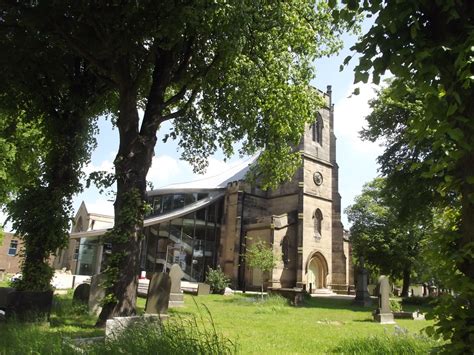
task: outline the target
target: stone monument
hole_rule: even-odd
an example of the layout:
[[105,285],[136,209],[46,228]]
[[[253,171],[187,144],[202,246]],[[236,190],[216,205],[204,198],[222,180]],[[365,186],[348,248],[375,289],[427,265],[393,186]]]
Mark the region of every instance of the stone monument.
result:
[[382,324],[395,324],[393,313],[391,312],[389,295],[390,297],[390,285],[387,277],[383,275],[379,278],[377,286],[378,296],[378,307],[374,314],[374,320]]
[[352,304],[364,307],[368,307],[372,305],[372,303],[368,289],[368,272],[364,266],[364,258],[362,257],[359,263],[359,267],[357,267],[356,284],[356,296]]
[[102,309],[100,304],[102,300],[105,296],[105,290],[102,285],[104,283],[106,276],[105,274],[98,274],[91,277],[90,290],[88,302],[89,311],[97,315],[99,315]]
[[169,272],[169,276],[171,279],[171,287],[170,294],[169,307],[178,307],[184,305],[184,298],[183,293],[181,289],[181,280],[184,275],[184,273],[181,268],[178,264],[173,264]]
[[147,294],[147,299],[145,309],[145,314],[163,314],[167,313],[169,303],[170,299],[171,281],[170,276],[166,273],[161,272],[159,273],[153,273],[149,286]]
[[205,283],[198,283],[197,294],[197,296],[208,295],[210,294],[210,285],[209,285]]
[[90,294],[90,285],[86,283],[85,283],[78,285],[74,291],[73,296],[73,301],[76,302],[86,304],[88,303]]

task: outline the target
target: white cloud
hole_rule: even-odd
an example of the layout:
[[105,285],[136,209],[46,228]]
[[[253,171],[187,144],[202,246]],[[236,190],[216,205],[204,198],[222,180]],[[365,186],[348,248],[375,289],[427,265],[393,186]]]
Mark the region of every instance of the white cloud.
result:
[[179,161],[179,160],[168,155],[159,155],[152,158],[152,164],[149,170],[147,175],[147,179],[151,181],[156,186],[160,186],[167,183],[171,180],[175,178],[179,177],[183,170],[183,162]]
[[98,165],[94,165],[91,161],[85,168],[84,166],[83,172],[87,175],[95,171],[99,171],[114,172],[114,167],[113,162],[112,162],[108,160],[104,160]]
[[[349,89],[346,96],[335,104],[335,131],[336,135],[339,139],[344,140],[346,144],[350,144],[352,149],[362,152],[380,153],[381,149],[378,143],[374,143],[360,140],[359,132],[366,124],[365,118],[370,112],[368,101],[375,98],[377,86],[370,84],[362,84],[360,85],[352,85]],[[356,87],[360,87],[360,95],[351,95]]]

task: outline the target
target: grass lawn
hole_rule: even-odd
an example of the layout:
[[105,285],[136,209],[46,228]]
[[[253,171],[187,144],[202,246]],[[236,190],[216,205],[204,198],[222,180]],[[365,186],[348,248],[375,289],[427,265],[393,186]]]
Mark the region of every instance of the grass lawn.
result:
[[[196,318],[198,326],[202,324],[211,327],[213,322],[217,332],[237,343],[239,354],[315,354],[330,353],[345,340],[365,338],[375,335],[386,336],[394,339],[395,326],[377,324],[372,321],[371,310],[352,306],[349,300],[315,298],[307,300],[303,307],[291,307],[282,298],[274,298],[262,303],[256,295],[247,295],[237,294],[233,296],[210,295],[195,297],[185,294],[185,307],[170,309],[170,318]],[[0,354],[33,353],[64,353],[63,338],[69,338],[103,336],[105,330],[94,328],[96,317],[88,315],[85,306],[71,304],[72,292],[64,296],[56,296],[49,326],[16,324],[0,324]],[[397,320],[398,327],[407,329],[409,334],[415,335],[432,322],[424,321]],[[138,311],[142,314],[145,303],[144,299],[138,298]],[[347,352],[343,353],[357,353],[364,354],[368,352]]]
[[[303,307],[291,307],[277,300],[274,305],[269,304],[265,305],[255,300],[255,295],[237,295],[231,296],[224,296],[214,295],[194,297],[185,295],[185,307],[172,309],[170,314],[177,315],[205,315],[207,308],[212,316],[215,327],[227,337],[238,342],[241,354],[255,354],[259,353],[272,354],[305,354],[326,353],[330,352],[340,343],[346,339],[362,338],[377,335],[392,335],[401,330],[394,325],[381,325],[373,322],[371,313],[372,309],[351,306],[351,300],[346,300],[323,298],[313,298],[308,300]],[[421,329],[431,324],[431,321],[397,320],[397,326],[407,330],[408,334],[419,335]]]

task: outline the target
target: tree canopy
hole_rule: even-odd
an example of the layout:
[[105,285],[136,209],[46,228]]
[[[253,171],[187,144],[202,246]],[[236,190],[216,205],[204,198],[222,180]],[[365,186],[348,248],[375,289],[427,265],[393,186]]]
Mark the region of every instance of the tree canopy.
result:
[[[363,35],[353,49],[362,55],[355,69],[355,82],[367,82],[371,75],[374,82],[378,83],[382,74],[389,71],[402,81],[411,82],[422,95],[423,115],[406,123],[407,146],[413,149],[419,144],[423,145],[428,136],[431,144],[430,153],[420,161],[405,161],[420,179],[431,176],[438,179],[429,187],[435,190],[442,199],[438,201],[440,208],[450,218],[451,227],[445,229],[444,248],[439,260],[453,262],[457,281],[453,286],[458,293],[456,298],[447,299],[448,304],[438,315],[438,332],[452,341],[446,345],[451,353],[471,352],[473,334],[474,264],[474,185],[474,104],[472,97],[474,78],[473,58],[474,32],[472,25],[474,18],[474,3],[467,1],[435,1],[423,0],[381,1],[377,0],[360,2],[349,0],[342,0],[346,7],[341,11],[336,11],[335,15],[349,20],[357,12],[378,16],[369,31]],[[418,185],[423,191],[426,185]],[[454,212],[459,205],[459,213]]]
[[72,211],[72,196],[81,190],[80,178],[82,165],[88,161],[93,141],[94,118],[98,113],[97,98],[103,96],[105,86],[100,84],[97,78],[91,74],[83,60],[59,47],[52,37],[44,33],[32,30],[15,9],[3,10],[0,25],[1,38],[0,43],[2,72],[0,76],[0,108],[3,117],[1,134],[7,136],[2,146],[9,149],[5,159],[10,165],[4,165],[9,184],[4,187],[10,195],[2,199],[16,234],[24,240],[22,271],[23,276],[16,288],[32,290],[42,290],[50,288],[50,281],[53,271],[48,262],[50,255],[68,243],[68,233]]
[[353,251],[356,258],[363,257],[371,270],[377,273],[389,275],[393,278],[403,278],[402,296],[408,296],[411,275],[417,260],[420,256],[421,246],[426,233],[424,226],[406,218],[402,220],[397,209],[398,205],[391,202],[396,200],[386,190],[386,180],[382,178],[377,178],[364,185],[361,195],[355,198],[354,204],[346,208],[345,212],[352,225],[350,229]]
[[[103,324],[108,317],[134,314],[139,266],[139,248],[142,237],[146,178],[154,153],[157,131],[163,122],[171,119],[173,127],[166,138],[177,139],[182,150],[182,157],[192,163],[197,171],[207,166],[207,157],[220,146],[227,157],[234,153],[234,141],[242,141],[239,154],[251,154],[262,149],[257,174],[264,188],[290,178],[300,162],[299,153],[292,150],[292,145],[297,144],[306,124],[314,120],[317,109],[322,102],[316,91],[308,85],[314,74],[312,64],[314,58],[332,53],[341,46],[337,35],[348,26],[345,21],[334,24],[330,8],[325,1],[298,0],[289,2],[202,0],[189,2],[163,1],[149,1],[126,1],[119,4],[93,1],[38,1],[31,3],[7,2],[6,13],[13,13],[29,30],[46,35],[66,53],[79,57],[93,74],[113,92],[115,99],[107,103],[107,109],[116,115],[115,121],[120,137],[120,147],[114,162],[117,191],[114,230],[105,237],[112,245],[112,254],[106,272],[108,277],[106,298],[99,324]],[[143,109],[143,118],[138,114]]]

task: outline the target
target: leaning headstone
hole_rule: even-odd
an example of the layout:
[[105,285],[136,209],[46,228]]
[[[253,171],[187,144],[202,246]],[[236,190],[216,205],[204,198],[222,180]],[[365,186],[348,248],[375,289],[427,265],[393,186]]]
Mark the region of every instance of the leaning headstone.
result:
[[98,274],[91,277],[90,290],[88,302],[89,311],[94,314],[99,315],[102,309],[101,304],[102,299],[105,297],[105,290],[102,285],[104,283],[106,276],[105,274]]
[[147,294],[147,299],[145,309],[145,314],[163,314],[167,313],[170,297],[171,284],[171,280],[170,276],[166,273],[161,272],[153,274],[150,282],[149,287]]
[[91,286],[89,284],[83,283],[76,287],[73,294],[73,301],[79,303],[88,304],[90,294],[90,290]]
[[205,283],[198,283],[197,294],[199,296],[205,295],[209,295],[210,293],[210,285],[209,285]]
[[181,280],[184,275],[184,273],[181,268],[178,264],[173,264],[170,270],[169,275],[171,279],[171,285],[170,296],[169,307],[178,307],[184,305],[184,298],[183,293],[181,289]]
[[382,275],[378,281],[378,307],[374,315],[374,320],[382,324],[394,324],[394,317],[390,307],[390,298],[389,300],[390,292],[390,285],[387,277]]
[[368,272],[364,266],[364,261],[361,257],[360,265],[357,269],[356,282],[356,296],[353,302],[353,304],[358,306],[367,307],[371,306],[372,302],[368,290]]

